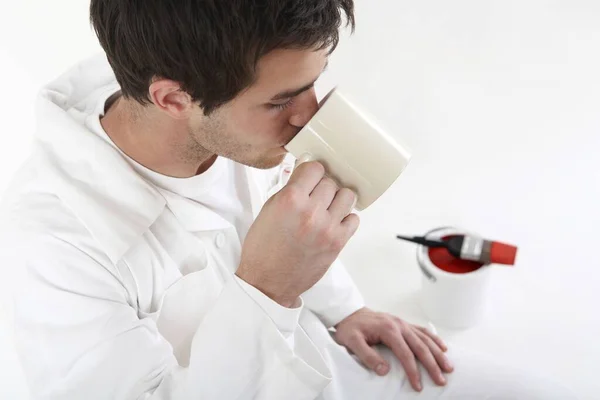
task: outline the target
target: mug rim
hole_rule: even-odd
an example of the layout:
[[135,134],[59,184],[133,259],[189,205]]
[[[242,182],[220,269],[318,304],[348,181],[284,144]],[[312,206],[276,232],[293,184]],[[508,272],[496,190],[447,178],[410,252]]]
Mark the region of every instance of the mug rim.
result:
[[290,151],[288,147],[291,143],[295,141],[296,137],[300,136],[305,130],[311,130],[310,126],[311,122],[315,120],[317,116],[323,113],[325,109],[329,99],[337,92],[339,86],[334,86],[319,102],[319,107],[316,112],[312,115],[310,119],[298,132],[290,141],[283,146],[289,154]]
[[[421,245],[419,245],[417,249],[417,260],[420,265],[424,267],[435,271],[435,274],[443,277],[447,279],[461,280],[472,279],[490,271],[490,264],[485,264],[473,271],[462,273],[452,273],[444,270],[435,265],[430,259],[428,253],[428,247]],[[458,228],[448,226],[444,227],[435,228],[427,232],[424,236],[430,239],[439,239],[444,236],[455,234],[473,234],[470,231]]]
[[[338,164],[339,168],[343,167],[346,172],[343,173],[339,171],[343,181],[344,175],[352,175],[357,177],[357,182],[347,182],[346,186],[358,193],[358,201],[354,209],[363,211],[379,199],[393,184],[407,168],[412,158],[412,152],[405,145],[400,143],[392,137],[379,124],[375,117],[367,111],[361,109],[350,99],[344,93],[338,86],[334,86],[319,102],[319,108],[315,113],[288,143],[283,146],[286,151],[299,159],[303,153],[313,157],[319,161],[322,156],[326,162],[328,157],[318,153],[326,153],[332,156],[330,162]],[[386,154],[390,156],[390,167],[380,174],[376,168],[357,168],[356,164],[347,157],[338,155],[344,153],[344,149],[338,151],[332,147],[330,143],[321,130],[332,131],[334,142],[340,142],[339,134],[332,128],[338,124],[339,113],[344,111],[356,115],[357,120],[367,128],[367,132],[371,130],[376,131],[375,140],[372,145],[366,147],[372,152],[384,144],[389,145],[390,149],[384,149]],[[310,149],[306,147],[308,143],[312,143]],[[319,155],[312,154],[312,150]],[[378,175],[373,177],[373,172]]]

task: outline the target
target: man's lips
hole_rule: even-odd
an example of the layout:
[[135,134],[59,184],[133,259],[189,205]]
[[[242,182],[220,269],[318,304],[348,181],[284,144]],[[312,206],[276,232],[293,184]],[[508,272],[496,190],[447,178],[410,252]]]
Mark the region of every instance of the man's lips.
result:
[[284,145],[281,145],[284,147],[288,145],[300,132],[300,130],[294,134],[290,139],[286,141]]

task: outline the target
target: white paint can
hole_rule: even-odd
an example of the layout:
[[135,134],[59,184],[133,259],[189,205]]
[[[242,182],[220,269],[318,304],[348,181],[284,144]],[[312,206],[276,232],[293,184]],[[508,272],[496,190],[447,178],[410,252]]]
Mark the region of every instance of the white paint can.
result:
[[[420,299],[423,310],[430,320],[434,323],[447,328],[462,329],[471,327],[481,320],[485,314],[489,300],[490,282],[490,264],[483,265],[473,271],[461,273],[449,272],[437,266],[430,258],[430,249],[420,245],[417,249],[417,261],[422,273],[422,285],[420,293]],[[468,235],[473,233],[456,228],[446,227],[433,230],[426,234],[427,239],[439,239],[454,235]]]

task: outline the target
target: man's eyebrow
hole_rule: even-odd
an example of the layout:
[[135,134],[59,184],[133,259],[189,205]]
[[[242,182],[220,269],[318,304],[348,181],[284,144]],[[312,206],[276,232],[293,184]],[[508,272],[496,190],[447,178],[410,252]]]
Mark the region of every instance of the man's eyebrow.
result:
[[314,86],[315,80],[309,84],[297,89],[287,90],[278,94],[271,99],[271,101],[275,101],[280,100],[292,98],[310,89]]
[[[273,97],[270,101],[274,101],[292,98],[312,88],[317,80],[318,78],[312,82],[300,88],[296,89],[292,89],[281,92]],[[327,69],[328,65],[328,61],[324,67],[322,71],[323,72]]]

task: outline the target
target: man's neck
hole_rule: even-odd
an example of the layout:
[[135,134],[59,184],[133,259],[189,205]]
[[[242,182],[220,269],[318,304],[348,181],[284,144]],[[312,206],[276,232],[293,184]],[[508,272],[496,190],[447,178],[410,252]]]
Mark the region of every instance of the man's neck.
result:
[[[126,155],[147,168],[163,175],[180,178],[185,178],[201,174],[210,168],[217,157],[199,146],[191,137],[186,121],[175,120],[154,110],[151,106],[143,109],[133,101],[125,99],[118,94],[107,99],[105,114],[100,121],[103,128],[115,145],[121,149]],[[139,109],[139,114],[133,111]]]

